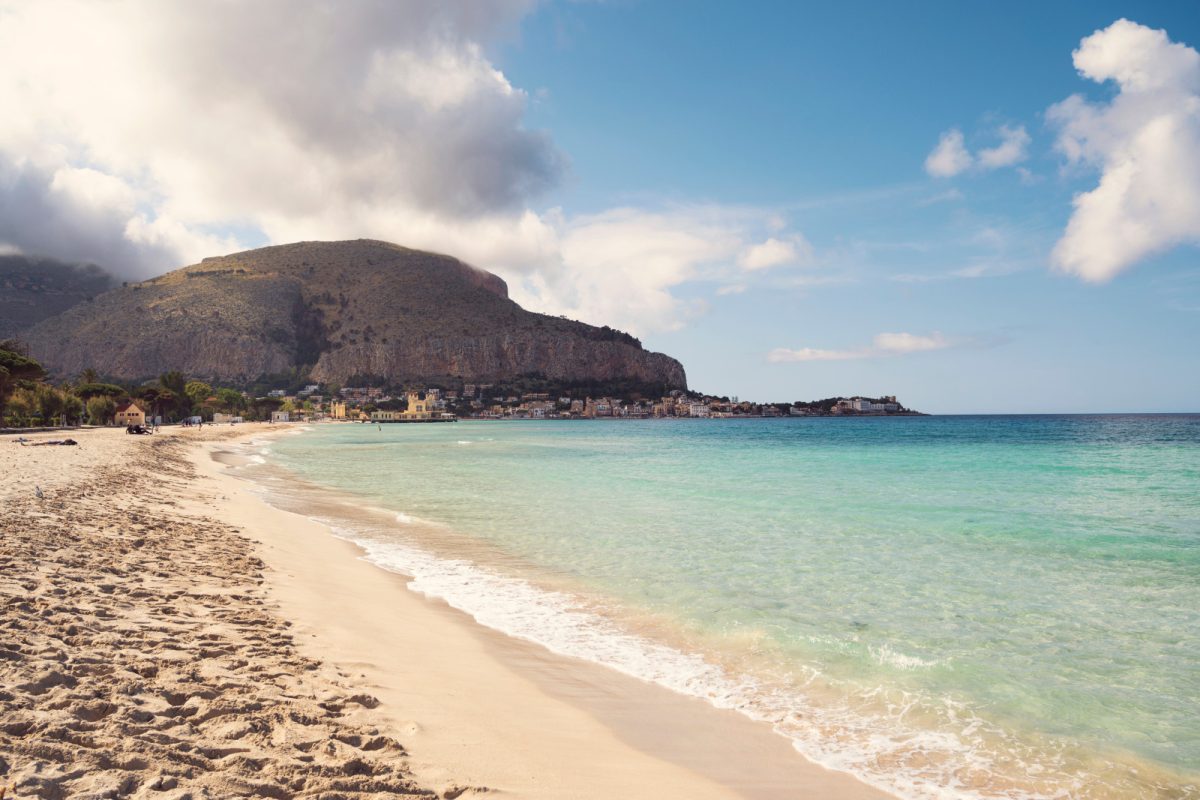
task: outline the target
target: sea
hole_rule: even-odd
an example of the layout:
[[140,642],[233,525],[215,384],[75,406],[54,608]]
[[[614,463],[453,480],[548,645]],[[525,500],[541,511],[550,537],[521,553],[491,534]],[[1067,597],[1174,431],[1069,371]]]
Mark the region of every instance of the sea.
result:
[[270,501],[322,520],[382,568],[411,576],[410,589],[459,608],[484,626],[744,714],[771,727],[805,757],[904,798],[1200,798],[1200,415],[1065,416],[965,416],[603,421],[462,421],[452,424],[315,424],[243,445],[252,457],[242,470]]

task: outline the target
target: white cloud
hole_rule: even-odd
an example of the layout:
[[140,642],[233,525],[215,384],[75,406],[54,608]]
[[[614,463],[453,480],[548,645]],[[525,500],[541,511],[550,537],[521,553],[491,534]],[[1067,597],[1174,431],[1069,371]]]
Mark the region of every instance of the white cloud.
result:
[[689,281],[733,281],[739,273],[737,258],[771,226],[772,215],[757,210],[723,206],[690,206],[657,210],[627,207],[568,219],[558,215],[553,222],[545,261],[536,269],[514,265],[496,270],[510,281],[513,297],[524,305],[598,324],[608,324],[638,333],[676,329],[707,308],[701,301],[683,301],[672,291]]
[[768,352],[767,359],[769,363],[789,363],[813,361],[832,361],[865,358],[870,356],[869,350],[865,348],[858,350],[831,350],[811,348],[790,349],[780,347]]
[[1105,282],[1142,259],[1183,243],[1200,243],[1200,53],[1184,44],[1172,42],[1166,33],[1122,19],[1084,39],[1072,56],[1080,75],[1098,83],[1115,81],[1119,93],[1108,102],[1090,103],[1077,94],[1048,109],[1047,118],[1060,129],[1057,146],[1071,164],[1091,166],[1101,172],[1097,187],[1074,197],[1074,211],[1065,232],[1053,250],[1052,261],[1057,268],[1092,282]]
[[785,348],[777,348],[768,353],[767,360],[772,363],[789,363],[813,361],[831,361],[889,357],[945,349],[958,344],[937,332],[926,335],[918,335],[902,332],[897,333],[880,333],[873,338],[871,345],[850,349],[839,350],[808,348],[793,349]]
[[1028,157],[1027,149],[1031,139],[1023,126],[1012,127],[1007,125],[1002,125],[995,131],[1001,140],[998,145],[980,150],[974,155],[966,148],[963,133],[957,128],[948,130],[941,135],[938,143],[925,161],[926,172],[934,177],[952,177],[971,169],[990,170],[1016,165]]
[[[803,236],[795,235],[786,239],[770,237],[761,243],[744,248],[738,257],[738,263],[744,269],[750,271],[763,270],[782,265],[808,262],[812,254],[812,247]],[[769,224],[774,222],[773,218]]]
[[703,300],[682,298],[681,285],[696,280],[740,284],[751,270],[807,261],[812,248],[777,210],[714,206],[615,209],[574,218],[533,204],[566,170],[566,158],[546,135],[523,125],[528,96],[488,60],[486,46],[511,33],[535,1],[361,0],[338,7],[335,15],[319,0],[272,0],[220,6],[176,0],[47,0],[35,3],[0,0],[0,109],[21,109],[0,117],[0,241],[13,250],[75,261],[95,261],[125,277],[145,277],[213,255],[267,243],[369,237],[451,254],[505,277],[515,299],[529,307],[641,333],[676,328],[707,308]]
[[943,335],[937,332],[924,336],[901,332],[903,333],[882,333],[875,336],[873,341],[875,349],[881,353],[892,354],[901,354],[942,349],[949,347],[950,343]]
[[724,296],[741,294],[745,292],[748,287],[744,284],[729,284],[718,288],[714,293],[718,296]]
[[504,35],[532,5],[532,0],[461,2],[360,0],[330,16],[325,3],[275,0],[225,6],[154,0],[0,2],[0,108],[22,110],[0,115],[0,238],[32,253],[97,260],[126,274],[143,276],[211,254],[228,239],[209,235],[213,229],[235,229],[274,241],[277,230],[310,238],[309,223],[339,235],[439,241],[444,250],[509,225],[511,240],[530,232],[521,225],[528,200],[558,180],[566,161],[546,135],[522,126],[527,97],[488,61],[480,44]]
[[978,154],[978,164],[985,169],[993,169],[1014,165],[1027,159],[1027,148],[1031,140],[1023,125],[1013,128],[1003,124],[999,129],[1002,142],[995,147],[981,150]]
[[945,191],[917,201],[917,205],[921,207],[926,207],[946,202],[956,202],[964,199],[965,195],[957,188],[951,188]]
[[938,143],[925,161],[925,168],[927,173],[935,177],[952,177],[972,167],[973,159],[965,147],[963,133],[958,129],[951,129],[942,134]]

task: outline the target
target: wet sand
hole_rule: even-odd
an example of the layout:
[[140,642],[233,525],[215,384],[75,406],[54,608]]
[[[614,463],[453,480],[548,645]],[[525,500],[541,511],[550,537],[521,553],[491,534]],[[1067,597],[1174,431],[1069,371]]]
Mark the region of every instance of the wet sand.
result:
[[852,778],[806,762],[781,737],[737,714],[487,630],[460,612],[408,591],[406,578],[367,564],[358,549],[315,521],[268,505],[248,482],[212,457],[231,438],[272,431],[265,426],[168,430],[151,437],[131,437],[113,429],[72,434],[81,447],[22,447],[0,436],[0,589],[7,609],[0,627],[0,785],[16,785],[17,796],[234,797],[512,796],[526,798],[886,798]]

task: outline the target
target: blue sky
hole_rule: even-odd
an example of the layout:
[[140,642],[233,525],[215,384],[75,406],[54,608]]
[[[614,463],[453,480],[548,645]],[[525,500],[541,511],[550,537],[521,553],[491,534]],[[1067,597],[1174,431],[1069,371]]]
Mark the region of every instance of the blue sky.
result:
[[[791,286],[783,274],[755,281],[740,294],[716,297],[701,284],[684,291],[709,301],[709,310],[677,331],[646,335],[646,345],[681,357],[696,388],[764,399],[808,398],[850,393],[896,393],[916,407],[936,411],[1013,411],[1196,410],[1200,385],[1200,253],[1186,244],[1144,259],[1106,284],[1094,284],[1050,270],[1050,252],[1070,218],[1072,195],[1096,186],[1096,170],[1066,170],[1044,112],[1076,92],[1103,101],[1115,90],[1080,78],[1070,56],[1083,38],[1123,17],[1167,32],[1173,41],[1200,45],[1200,8],[1193,3],[939,3],[777,4],[754,9],[727,3],[621,3],[546,5],[523,23],[519,38],[502,49],[497,61],[513,82],[536,93],[528,123],[549,130],[571,160],[570,176],[550,199],[575,214],[626,204],[717,203],[777,208],[816,248],[815,263],[798,273],[814,285]],[[1011,168],[935,179],[922,164],[944,130],[959,128],[968,146],[993,147],[999,125],[1024,126],[1030,138],[1025,178]],[[774,347],[855,348],[880,331],[940,332],[972,341],[971,345],[889,357],[769,364],[763,356]],[[958,278],[951,273],[982,264],[994,277]]]
[[679,357],[696,389],[764,401],[889,394],[930,412],[1198,411],[1200,391],[1200,4],[1180,3],[768,3],[529,0],[355,0],[330,17],[320,0],[267,0],[222,8],[176,0],[0,2],[0,107],[23,111],[0,116],[0,251],[96,262],[125,278],[145,278],[211,255],[290,241],[371,237],[448,253],[501,275],[524,307],[633,331],[651,348]]

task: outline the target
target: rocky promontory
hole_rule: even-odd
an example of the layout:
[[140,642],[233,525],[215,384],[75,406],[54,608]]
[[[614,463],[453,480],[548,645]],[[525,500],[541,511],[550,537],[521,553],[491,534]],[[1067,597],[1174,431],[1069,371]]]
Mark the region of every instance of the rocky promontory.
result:
[[618,331],[527,311],[510,299],[503,279],[450,257],[371,240],[283,244],[209,259],[153,279],[116,288],[43,321],[23,334],[33,354],[55,373],[72,376],[89,367],[110,378],[132,380],[172,370],[225,382],[246,383],[267,375],[306,369],[314,381],[343,383],[353,378],[374,377],[392,384],[433,382],[450,378],[483,383],[536,375],[551,381],[632,382],[669,389],[687,387],[683,365],[666,355],[646,351],[634,337]]

